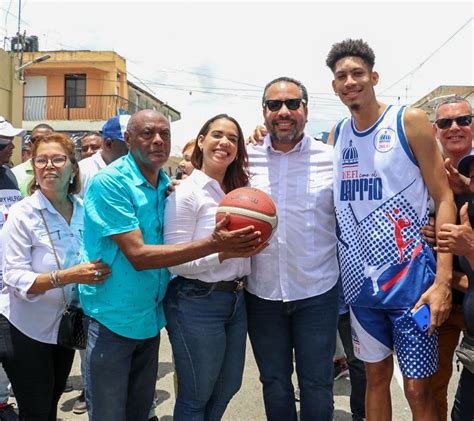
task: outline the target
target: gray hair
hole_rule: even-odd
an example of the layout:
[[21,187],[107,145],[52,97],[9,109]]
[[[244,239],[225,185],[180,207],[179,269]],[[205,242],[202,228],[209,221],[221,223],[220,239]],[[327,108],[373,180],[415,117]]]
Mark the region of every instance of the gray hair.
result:
[[440,107],[449,104],[454,104],[463,103],[467,104],[469,109],[469,113],[472,114],[472,106],[469,101],[457,94],[443,99],[442,101],[437,104],[435,111],[435,118],[437,118]]

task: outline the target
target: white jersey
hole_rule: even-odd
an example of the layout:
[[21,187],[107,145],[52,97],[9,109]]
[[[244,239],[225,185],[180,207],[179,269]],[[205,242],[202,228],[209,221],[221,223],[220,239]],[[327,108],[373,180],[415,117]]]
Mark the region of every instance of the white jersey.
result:
[[388,106],[383,114],[373,126],[362,132],[356,129],[352,118],[343,120],[336,126],[334,160],[334,198],[336,210],[338,245],[341,274],[346,302],[359,306],[379,308],[403,308],[412,306],[432,282],[434,278],[434,259],[430,249],[421,238],[420,228],[426,224],[428,213],[428,193],[417,163],[406,138],[403,123],[404,107]]

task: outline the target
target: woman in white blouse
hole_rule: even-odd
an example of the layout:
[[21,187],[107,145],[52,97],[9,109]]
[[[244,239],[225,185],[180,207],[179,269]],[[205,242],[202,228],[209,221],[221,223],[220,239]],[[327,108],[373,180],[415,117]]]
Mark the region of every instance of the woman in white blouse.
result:
[[[245,356],[247,325],[243,288],[245,278],[250,272],[250,260],[247,255],[219,253],[168,269],[177,276],[171,281],[164,304],[169,336],[173,351],[178,379],[178,390],[174,412],[174,421],[194,419],[220,420],[229,402],[241,385]],[[242,131],[236,120],[222,113],[207,121],[198,134],[192,158],[195,169],[168,198],[165,209],[164,234],[165,243],[172,244],[181,243],[205,237],[211,233],[215,224],[216,209],[225,194],[236,188],[248,185],[247,155]],[[261,247],[251,254],[261,251]]]
[[[80,190],[79,168],[76,160],[74,143],[65,135],[53,133],[35,142],[32,151],[32,161],[34,169],[34,178],[30,187],[31,195],[11,207],[8,219],[2,231],[2,241],[4,245],[4,257],[3,274],[5,287],[2,294],[0,310],[0,358],[14,389],[21,420],[56,421],[57,404],[63,390],[73,361],[74,351],[57,345],[58,328],[64,307],[63,291],[67,301],[71,301],[74,283],[101,283],[110,273],[109,266],[99,261],[80,264],[83,235],[83,203],[73,195]],[[61,266],[57,265],[53,245]]]

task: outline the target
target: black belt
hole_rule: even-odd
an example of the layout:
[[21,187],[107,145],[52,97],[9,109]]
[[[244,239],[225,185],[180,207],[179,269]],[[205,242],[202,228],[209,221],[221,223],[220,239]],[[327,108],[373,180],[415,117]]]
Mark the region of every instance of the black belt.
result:
[[236,293],[242,290],[246,284],[246,276],[234,279],[235,280],[228,281],[208,282],[204,282],[200,280],[196,279],[191,279],[180,276],[177,278],[180,278],[201,287],[217,291],[230,292],[234,292]]

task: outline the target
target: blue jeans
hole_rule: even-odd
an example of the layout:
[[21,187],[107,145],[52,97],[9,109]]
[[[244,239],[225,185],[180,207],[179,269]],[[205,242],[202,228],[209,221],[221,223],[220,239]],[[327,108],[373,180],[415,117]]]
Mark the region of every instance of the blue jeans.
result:
[[289,302],[265,300],[247,292],[246,297],[249,335],[263,387],[263,395],[267,420],[272,421],[297,421],[294,391],[291,376],[293,372],[293,349],[295,355],[296,369],[301,396],[300,421],[331,421],[333,417],[333,359],[335,347],[338,317],[338,288],[336,284],[331,290],[315,297]]
[[123,337],[114,333],[94,319],[89,319],[88,336],[88,342],[86,352],[86,381],[87,387],[85,391],[87,407],[90,421],[147,421],[150,408],[153,401],[157,376],[159,340],[159,335],[150,339],[139,340]]
[[350,406],[353,417],[353,419],[365,419],[365,405],[366,383],[366,374],[364,362],[358,359],[354,354],[351,331],[350,318],[349,312],[339,315],[338,331],[344,348],[349,368],[351,389],[350,400]]
[[247,324],[243,289],[238,293],[219,291],[198,286],[182,277],[178,277],[170,283],[164,305],[167,322],[167,328],[174,355],[178,382],[178,389],[174,413],[174,421],[212,421],[221,419],[231,398],[237,393],[241,385],[245,359]]
[[0,363],[0,404],[3,404],[8,402],[10,394],[10,382],[4,369],[2,365]]

